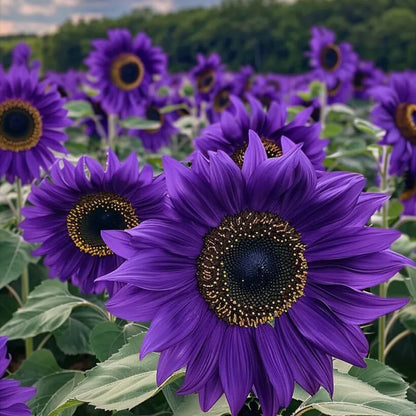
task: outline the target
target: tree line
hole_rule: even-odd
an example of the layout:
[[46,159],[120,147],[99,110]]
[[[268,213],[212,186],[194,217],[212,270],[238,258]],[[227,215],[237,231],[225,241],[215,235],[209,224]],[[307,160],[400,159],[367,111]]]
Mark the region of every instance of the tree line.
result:
[[[336,32],[338,41],[350,41],[363,59],[374,60],[376,65],[387,71],[410,69],[416,69],[416,0],[300,0],[292,4],[278,2],[274,0],[226,0],[219,6],[208,8],[187,9],[168,14],[156,14],[149,10],[136,10],[117,19],[105,19],[76,23],[66,22],[53,34],[40,37],[27,36],[23,39],[31,45],[35,57],[41,60],[46,68],[61,71],[83,68],[83,60],[89,52],[91,39],[105,36],[107,29],[115,27],[126,27],[134,33],[144,31],[153,38],[155,44],[161,45],[169,57],[169,69],[174,72],[187,70],[193,66],[197,52],[206,53],[217,51],[230,69],[235,70],[242,65],[252,65],[255,70],[261,72],[298,73],[308,70],[308,60],[303,53],[309,48],[310,28],[314,25],[324,25]],[[0,62],[7,66],[10,61],[10,51],[19,37],[2,37],[0,44]]]

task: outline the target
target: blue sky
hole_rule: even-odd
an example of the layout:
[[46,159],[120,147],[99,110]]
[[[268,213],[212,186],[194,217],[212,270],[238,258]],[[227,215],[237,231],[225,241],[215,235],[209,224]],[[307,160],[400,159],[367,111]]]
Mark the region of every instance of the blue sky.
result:
[[208,6],[219,4],[222,0],[0,0],[0,35],[5,35],[19,33],[35,33],[42,34],[54,32],[60,24],[69,19],[76,22],[82,18],[87,20],[102,17],[117,17],[128,12],[133,9],[144,7],[151,7],[156,11],[162,13],[167,13],[181,8],[185,8],[201,6]]

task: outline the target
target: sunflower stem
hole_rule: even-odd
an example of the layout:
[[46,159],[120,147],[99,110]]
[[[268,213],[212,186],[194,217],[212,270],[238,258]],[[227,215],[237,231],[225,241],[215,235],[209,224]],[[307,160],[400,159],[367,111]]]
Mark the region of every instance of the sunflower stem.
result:
[[111,149],[115,150],[114,145],[115,147],[116,130],[117,116],[114,114],[108,114],[108,145]]
[[[378,357],[380,362],[384,363],[385,359],[386,337],[385,338],[386,316],[384,315],[379,318],[378,329]],[[380,174],[381,178],[380,187],[381,192],[385,193],[388,189],[388,176],[389,154],[389,150],[385,145],[383,148],[382,159],[380,169]],[[387,200],[381,209],[382,223],[382,228],[386,229],[389,228],[388,221],[388,213],[389,203]],[[382,282],[379,287],[379,295],[382,297],[386,297],[387,293],[387,282]]]
[[[27,265],[22,269],[21,280],[21,301],[22,305],[26,304],[29,294],[30,289],[29,282],[29,276],[28,267]],[[23,196],[22,185],[20,178],[16,179],[17,197],[17,224],[20,224],[23,218],[21,212],[21,210],[24,204],[23,200]],[[26,338],[25,341],[26,359],[32,354],[33,350],[33,342],[32,338]]]
[[320,116],[321,131],[322,132],[325,126],[326,118],[327,113],[326,115],[327,108],[326,110],[327,104],[327,87],[325,83],[322,83],[321,93],[319,99],[320,97],[320,103],[321,107]]
[[412,331],[408,329],[400,333],[389,342],[385,349],[384,354],[386,356],[396,344],[406,337],[412,333]]

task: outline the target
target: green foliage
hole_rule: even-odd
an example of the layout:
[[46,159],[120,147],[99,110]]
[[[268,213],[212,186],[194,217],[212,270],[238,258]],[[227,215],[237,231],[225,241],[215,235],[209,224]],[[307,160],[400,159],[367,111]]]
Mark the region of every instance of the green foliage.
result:
[[31,256],[30,253],[34,246],[24,241],[22,237],[10,231],[0,229],[0,289],[18,278],[21,274],[23,269],[30,263],[37,263],[38,258]]
[[[35,57],[47,63],[48,69],[63,71],[69,68],[80,68],[85,57],[90,49],[90,42],[93,38],[105,36],[107,28],[126,27],[134,33],[145,31],[168,53],[171,71],[187,70],[195,64],[196,53],[218,52],[226,63],[234,70],[240,66],[250,64],[257,70],[263,72],[271,71],[285,73],[303,72],[308,69],[308,59],[301,53],[307,50],[311,26],[316,25],[325,25],[336,32],[340,41],[350,41],[362,58],[374,60],[377,65],[386,70],[397,70],[416,67],[416,44],[414,40],[414,28],[416,24],[416,3],[411,0],[300,0],[294,3],[274,2],[267,0],[230,0],[215,8],[183,10],[170,14],[157,15],[149,10],[137,10],[116,20],[106,19],[74,24],[68,21],[54,34],[41,37],[23,37],[33,48]],[[7,65],[10,61],[10,52],[17,38],[3,39],[0,48],[0,60]]]
[[27,304],[16,312],[11,320],[7,322],[4,326],[0,328],[0,333],[13,339],[32,337],[45,332],[54,331],[66,322],[70,316],[73,309],[80,306],[91,305],[89,302],[82,298],[71,295],[67,289],[67,285],[56,280],[47,280],[33,290],[29,296]]

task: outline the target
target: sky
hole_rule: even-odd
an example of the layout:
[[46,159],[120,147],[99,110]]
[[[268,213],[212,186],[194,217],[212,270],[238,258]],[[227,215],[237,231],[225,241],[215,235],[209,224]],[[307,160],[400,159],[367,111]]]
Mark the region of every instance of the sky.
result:
[[160,13],[166,13],[184,8],[203,6],[210,6],[219,4],[222,0],[0,0],[0,36],[21,33],[34,33],[41,34],[52,33],[57,30],[59,25],[69,19],[77,23],[80,19],[89,20],[104,17],[117,17],[127,13],[133,9],[149,7]]

